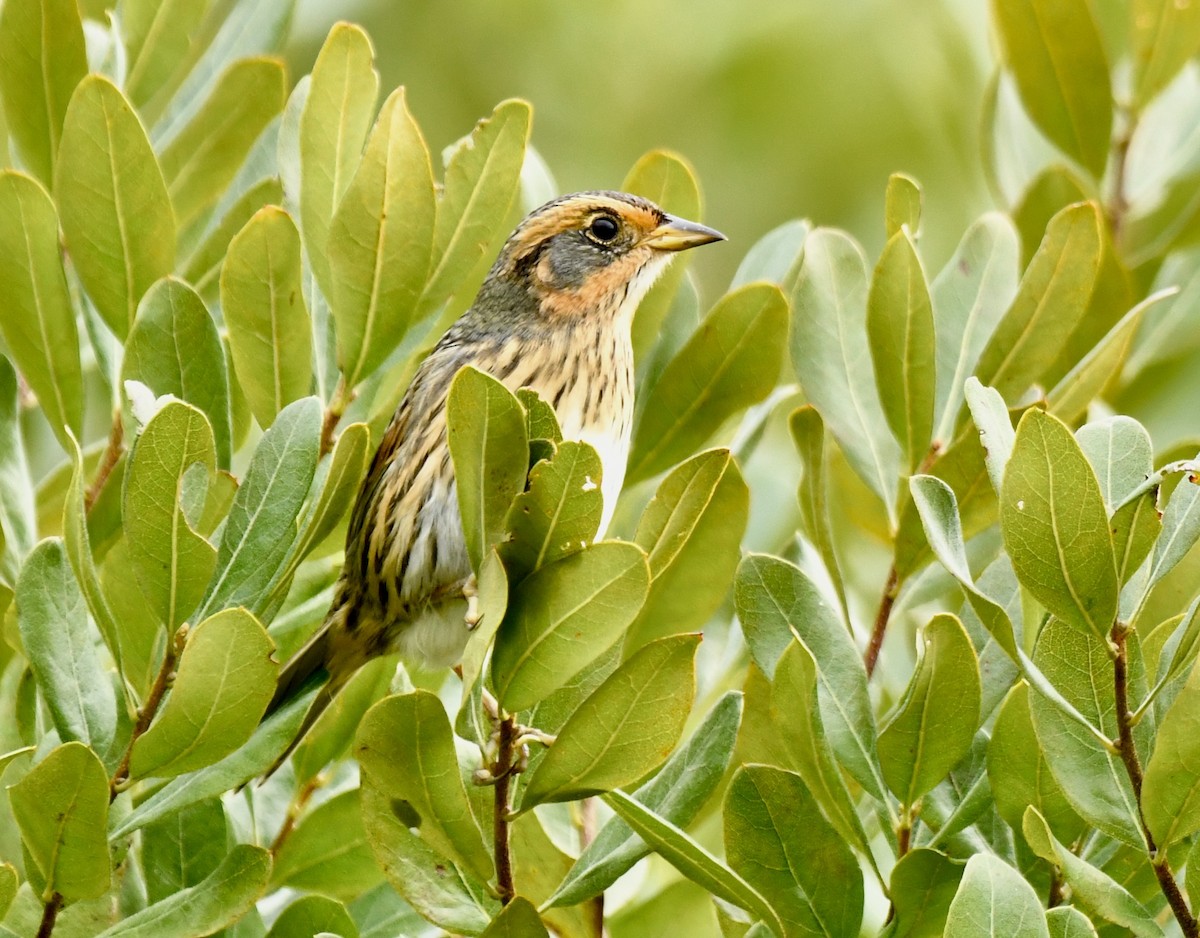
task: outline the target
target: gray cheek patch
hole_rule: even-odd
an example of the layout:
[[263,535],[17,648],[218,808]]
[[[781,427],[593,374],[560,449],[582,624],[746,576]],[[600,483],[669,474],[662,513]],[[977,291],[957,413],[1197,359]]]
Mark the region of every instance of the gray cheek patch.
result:
[[622,249],[604,249],[594,244],[579,232],[568,232],[552,237],[543,253],[552,279],[550,285],[556,289],[567,289],[578,288],[589,275],[609,265],[620,255]]

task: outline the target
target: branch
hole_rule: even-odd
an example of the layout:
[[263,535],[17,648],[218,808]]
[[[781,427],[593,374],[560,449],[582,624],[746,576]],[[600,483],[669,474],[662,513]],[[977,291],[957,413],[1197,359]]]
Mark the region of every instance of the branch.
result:
[[45,904],[39,928],[36,934],[36,938],[50,938],[55,925],[58,913],[64,904],[62,895],[55,891]]
[[173,677],[176,661],[185,643],[189,631],[186,624],[178,629],[166,650],[162,664],[143,706],[138,710],[137,719],[131,735],[129,743],[110,781],[110,803],[114,800],[127,782],[132,751],[137,740],[147,731],[157,712]]
[[326,410],[321,432],[319,456],[323,457],[331,451],[335,442],[334,433],[338,424],[346,409],[355,397],[353,390],[348,390],[345,381],[345,375],[341,374],[332,398]]
[[492,777],[496,779],[494,793],[494,848],[499,898],[506,906],[515,895],[509,835],[509,819],[511,808],[509,801],[511,777],[513,773],[516,731],[515,719],[510,715],[501,715],[498,726],[498,742],[496,759],[490,768]]
[[272,858],[276,858],[280,849],[294,830],[301,814],[314,793],[321,787],[324,781],[319,773],[311,779],[304,785],[290,804],[282,826],[269,848]]
[[[579,813],[578,826],[580,838],[580,852],[584,852],[595,838],[596,832],[596,798],[588,797],[579,802]],[[591,918],[592,924],[592,931],[595,936],[602,936],[604,932],[604,917],[605,895],[603,889],[599,894],[587,901],[585,914]]]
[[864,663],[868,679],[872,676],[886,632],[891,612],[895,602],[898,590],[898,579],[895,563],[893,561],[883,592],[868,646],[864,655]]
[[1111,638],[1116,650],[1114,661],[1114,689],[1118,730],[1118,750],[1139,804],[1139,819],[1153,868],[1161,889],[1186,938],[1200,938],[1200,924],[1189,909],[1170,867],[1166,851],[1159,851],[1145,821],[1141,808],[1143,773],[1132,735],[1132,715],[1129,710],[1128,691],[1128,654],[1126,642],[1128,627],[1119,621],[1113,624]]
[[86,491],[84,497],[85,511],[90,512],[96,501],[103,490],[112,472],[119,460],[124,450],[123,442],[124,430],[119,408],[114,414],[107,446],[102,456],[96,476]]

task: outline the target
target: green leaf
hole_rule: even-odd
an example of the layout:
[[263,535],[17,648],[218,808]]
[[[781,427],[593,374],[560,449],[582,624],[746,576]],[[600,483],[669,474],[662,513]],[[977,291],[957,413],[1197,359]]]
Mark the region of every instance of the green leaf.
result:
[[1200,776],[1196,771],[1197,758],[1200,753],[1200,736],[1197,732],[1197,703],[1200,699],[1200,672],[1194,666],[1185,684],[1157,728],[1153,753],[1146,767],[1141,803],[1144,819],[1159,848],[1163,850],[1200,829]]
[[379,76],[374,67],[374,52],[368,35],[357,25],[342,22],[333,25],[313,65],[311,82],[299,121],[300,190],[300,219],[309,258],[318,282],[326,296],[332,295],[333,286],[327,253],[330,222],[361,160],[363,147],[372,119],[379,88]]
[[911,805],[943,779],[969,750],[979,721],[981,692],[978,664],[973,646],[960,621],[953,615],[939,614],[921,632],[919,662],[905,693],[880,733],[878,742],[880,763],[885,780],[904,805]]
[[0,919],[5,915],[17,893],[18,887],[18,878],[16,870],[10,863],[0,863]]
[[792,220],[773,229],[759,239],[746,253],[732,279],[730,289],[734,290],[753,282],[763,280],[774,283],[786,292],[792,289],[799,274],[803,244],[812,226],[805,220]]
[[162,169],[178,223],[182,227],[213,205],[234,178],[247,155],[263,130],[282,109],[286,98],[286,75],[282,62],[269,58],[251,58],[235,62],[221,75],[204,103],[187,124],[169,138],[161,149]]
[[779,660],[770,694],[770,718],[789,760],[787,766],[798,773],[830,822],[845,842],[855,846],[866,856],[870,856],[868,840],[835,759],[823,726],[818,689],[819,670],[813,656],[801,642],[793,639]]
[[527,899],[517,895],[501,912],[481,935],[481,938],[539,938],[549,935],[535,908]]
[[407,106],[404,89],[400,87],[385,102],[368,139],[366,151],[330,223],[327,243],[332,284],[329,294],[337,333],[338,365],[351,389],[378,367],[398,345],[413,322],[419,297],[430,265],[436,212],[432,170],[427,146]]
[[815,407],[806,404],[793,411],[789,416],[788,425],[803,467],[798,496],[803,529],[819,554],[836,592],[842,615],[848,607],[845,585],[833,540],[832,523],[828,505],[828,457],[826,451],[824,422]]
[[204,620],[189,634],[166,705],[145,733],[134,742],[130,767],[131,778],[176,776],[216,763],[250,739],[274,693],[278,665],[270,658],[274,645],[260,623],[246,609],[227,609]]
[[239,749],[215,764],[176,778],[155,791],[117,822],[109,832],[109,841],[115,841],[145,826],[189,806],[237,788],[259,775],[275,762],[293,741],[317,692],[313,690],[289,702],[261,723],[249,741]]
[[1146,590],[1151,589],[1179,563],[1200,537],[1200,482],[1190,481],[1190,476],[1185,476],[1172,493],[1165,506],[1162,517],[1162,532],[1154,546]]
[[[70,449],[68,430],[81,440],[84,403],[78,332],[60,257],[57,216],[49,194],[32,178],[12,171],[0,171],[0,301],[6,313],[0,319],[0,331],[15,364],[36,395],[63,449]],[[32,9],[36,3],[21,4],[22,9]]]
[[687,633],[651,642],[625,661],[576,709],[559,732],[556,741],[527,782],[520,806],[522,812],[542,802],[572,800],[632,783],[663,763],[681,736],[694,697],[695,656],[701,636]]
[[493,866],[463,786],[449,719],[437,695],[421,690],[384,699],[371,708],[363,718],[356,737],[355,754],[368,778],[368,785],[394,799],[404,800],[417,821],[407,826],[419,826],[422,838],[432,849],[449,856],[485,881],[493,875]]
[[56,192],[66,244],[80,279],[107,325],[122,340],[130,332],[140,299],[152,283],[170,272],[174,264],[176,239],[175,222],[164,179],[146,133],[130,102],[107,78],[92,74],[78,85],[67,109],[56,173]]
[[269,852],[263,848],[246,844],[237,844],[230,851],[217,869],[202,881],[132,915],[101,933],[97,938],[201,938],[214,933],[238,920],[251,909],[264,890],[270,872],[271,860]]
[[1149,434],[1144,427],[1132,418],[1118,415],[1088,422],[1075,433],[1076,440],[1096,475],[1107,512],[1111,513],[1149,477],[1153,470],[1153,448]]
[[[150,606],[142,591],[136,575],[132,573],[135,567],[128,539],[123,536],[108,550],[100,571],[100,590],[109,607],[112,621],[111,629],[118,651],[114,651],[114,660],[118,660],[122,679],[140,700],[148,694],[158,671],[167,636],[160,617]],[[82,477],[72,513],[83,517]],[[68,556],[73,556],[71,528],[67,529]],[[85,596],[89,595],[85,570]],[[110,628],[101,624],[106,632]]]
[[216,324],[202,300],[186,283],[171,277],[155,283],[144,296],[128,339],[121,373],[122,381],[137,380],[146,385],[158,396],[172,394],[193,405],[207,416],[216,447],[217,463],[223,469],[229,469],[232,449],[230,390],[224,351]]
[[[664,210],[682,218],[701,220],[701,196],[694,170],[686,160],[677,154],[664,150],[652,150],[640,158],[624,179],[620,189],[649,199]],[[686,273],[688,256],[686,251],[683,256],[674,260],[643,299],[635,315],[632,331],[633,348],[640,372],[642,363],[649,360],[650,353],[659,339],[661,328]]]
[[787,326],[787,301],[778,287],[756,282],[723,297],[701,323],[699,329],[667,365],[651,391],[634,436],[626,481],[631,483],[659,474],[702,445],[729,417],[766,397],[775,385],[782,357]]
[[57,891],[68,901],[96,898],[108,891],[110,884],[110,857],[104,836],[109,804],[108,775],[96,754],[81,742],[69,742],[55,748],[22,779],[8,789],[10,803],[27,857],[33,863],[45,884],[46,895]]
[[964,392],[972,418],[979,432],[980,440],[985,452],[985,462],[989,479],[997,495],[1002,491],[1004,471],[1011,457],[1015,438],[1010,415],[1002,397],[995,389],[981,385],[973,375],[966,382]]
[[1119,884],[1099,869],[1074,854],[1054,837],[1045,820],[1033,805],[1023,812],[1022,828],[1025,839],[1035,854],[1057,868],[1071,889],[1073,899],[1113,924],[1128,929],[1128,933],[1143,938],[1161,938],[1163,932],[1147,909]]
[[1012,456],[1006,469],[1001,497],[1001,526],[1005,545],[1021,583],[1052,613],[1105,643],[1117,611],[1118,585],[1113,548],[1104,502],[1096,477],[1068,428],[1057,419],[1033,408],[1025,413],[1018,426]]
[[1094,203],[1069,205],[1051,219],[1042,242],[1022,277],[1016,296],[981,354],[975,373],[981,383],[995,388],[1007,401],[1015,400],[1052,365],[1086,311],[1099,272],[1102,253],[1102,219]]
[[725,865],[674,824],[656,814],[622,791],[616,790],[602,796],[611,808],[664,859],[685,876],[717,897],[753,913],[767,922],[780,937],[787,934],[779,917],[760,893],[736,872]]
[[[482,884],[459,869],[430,846],[424,832],[414,833],[396,813],[396,802],[371,787],[363,789],[363,822],[375,859],[396,891],[425,918],[451,932],[472,935],[480,934],[500,908],[499,903],[489,897]],[[404,811],[406,820],[410,812]]]
[[855,938],[859,933],[862,916],[863,894],[862,872],[851,850],[824,818],[800,777],[769,765],[746,765],[736,772],[725,797],[724,832],[729,864],[765,897],[784,923],[783,936],[817,934]]
[[[603,467],[594,448],[582,442],[563,442],[550,459],[537,462],[529,472],[527,488],[516,496],[509,509],[505,525],[508,532],[499,547],[508,575],[513,582],[518,582],[540,569],[583,548],[595,539],[604,509],[601,487]],[[530,430],[530,439],[538,438]]]
[[297,782],[302,784],[311,780],[329,763],[345,754],[352,742],[354,733],[367,709],[388,693],[390,681],[396,672],[395,660],[390,656],[383,656],[371,660],[356,672],[320,716],[296,747],[292,763]]
[[[722,696],[685,744],[674,753],[659,773],[631,796],[655,815],[683,828],[695,818],[723,777],[732,756],[743,709],[741,693],[729,692]],[[619,817],[614,817],[603,826],[547,901],[546,906],[568,906],[577,904],[602,893],[649,851],[650,847]]]
[[987,752],[987,771],[997,811],[1005,822],[1016,831],[1021,828],[1026,808],[1033,806],[1046,818],[1057,835],[1070,843],[1084,832],[1084,824],[1074,811],[1053,775],[1045,754],[1040,747],[1034,731],[1030,707],[1030,692],[1027,685],[1018,683],[1007,695],[996,719]]
[[651,579],[650,592],[635,623],[631,626],[624,645],[626,656],[647,642],[673,632],[701,628],[723,603],[740,554],[740,543],[749,518],[749,490],[730,451],[721,449],[703,452],[681,464],[664,479],[640,518],[634,540],[649,556]]
[[301,241],[290,215],[275,205],[259,210],[229,244],[220,279],[222,311],[227,325],[233,362],[241,386],[260,426],[268,427],[285,405],[310,393],[312,382],[312,327],[301,289]]
[[445,179],[437,208],[430,270],[420,302],[424,312],[435,312],[454,294],[499,238],[507,234],[506,221],[518,189],[532,115],[530,105],[524,101],[514,99],[501,102],[490,116],[480,121],[470,135],[453,148],[446,166]]
[[899,470],[899,449],[890,433],[876,386],[864,377],[872,373],[871,354],[867,333],[867,268],[861,247],[844,233],[828,229],[816,229],[805,240],[803,266],[792,296],[791,357],[807,399],[819,410],[852,467],[885,504],[891,524],[896,525],[895,485]]
[[119,20],[128,63],[124,89],[135,105],[144,105],[176,75],[191,49],[192,38],[208,7],[208,0],[120,0],[118,7]]
[[943,935],[949,910],[963,875],[963,864],[929,848],[918,848],[902,856],[893,868],[890,879],[890,892],[895,913],[896,928],[890,938],[939,938]]
[[85,603],[70,567],[62,540],[54,537],[41,542],[27,558],[16,586],[17,619],[22,643],[36,682],[49,708],[54,727],[62,739],[83,741],[103,757],[107,757],[117,731],[116,701],[112,682],[96,652],[96,633],[88,619]]
[[1046,919],[1051,938],[1097,938],[1097,932],[1087,916],[1074,907],[1068,906],[1060,906],[1046,911]]
[[[1033,663],[1063,698],[1086,718],[1092,729],[1085,728],[1040,691],[1029,697],[1030,710],[1039,744],[1056,781],[1073,807],[1088,823],[1123,842],[1142,850],[1143,844],[1138,805],[1124,766],[1110,743],[1106,746],[1098,737],[1117,739],[1113,667],[1106,640],[1098,640],[1058,619],[1051,619],[1041,632],[1034,650]],[[1140,672],[1131,666],[1130,699],[1138,700],[1144,697]]]
[[885,199],[885,229],[887,240],[891,240],[907,225],[910,237],[915,239],[919,232],[922,204],[922,192],[919,184],[911,177],[902,173],[892,173],[888,180]]
[[867,302],[867,328],[877,384],[885,416],[900,446],[910,472],[915,472],[927,455],[933,429],[935,394],[935,362],[936,352],[933,311],[925,276],[910,233],[901,230],[888,241],[873,275]]
[[452,458],[467,550],[473,569],[479,571],[486,548],[500,541],[506,529],[505,521],[515,496],[524,490],[529,457],[524,410],[515,397],[496,379],[470,366],[463,366],[452,380],[446,403],[447,438]]
[[189,887],[197,885],[216,870],[227,852],[228,824],[220,800],[212,799],[195,804],[147,826],[142,833],[141,859],[146,881],[147,897],[151,904],[162,901]]
[[296,537],[296,522],[316,470],[323,411],[317,398],[308,397],[286,406],[259,442],[224,525],[215,572],[199,615],[205,616],[224,608],[242,605],[255,612],[266,588]]
[[286,907],[273,924],[266,938],[312,938],[317,935],[336,934],[337,938],[359,938],[359,930],[343,904],[320,894],[301,897]]
[[601,542],[542,568],[522,582],[511,599],[497,638],[492,659],[491,674],[498,701],[507,710],[515,712],[528,709],[565,684],[618,640],[637,614],[645,600],[651,578],[645,553],[636,545],[620,542]]
[[37,540],[37,523],[34,494],[20,424],[21,408],[17,373],[7,358],[0,354],[0,529],[7,540],[5,548],[0,550],[0,577],[12,582],[16,579],[20,561]]
[[936,330],[937,395],[935,439],[944,441],[953,438],[955,422],[962,405],[964,384],[972,374],[986,345],[1016,294],[1018,281],[1019,244],[1014,227],[1007,217],[998,213],[988,213],[972,224],[963,237],[953,256],[933,281],[930,291]]
[[1024,107],[1035,124],[1057,147],[1086,168],[1095,177],[1102,175],[1108,155],[1113,105],[1106,56],[1095,21],[1085,0],[1023,0],[1013,3],[994,1],[991,14],[997,27],[1005,63],[1012,73]]
[[1132,346],[1143,316],[1152,306],[1174,295],[1173,287],[1152,294],[1129,310],[1092,349],[1087,352],[1046,394],[1047,410],[1064,421],[1073,423],[1086,411],[1088,406],[1101,392],[1114,375],[1120,372]]
[[217,465],[211,427],[203,414],[188,404],[171,401],[148,422],[136,442],[127,467],[124,495],[123,516],[132,570],[147,602],[170,632],[188,618],[203,597],[217,560],[217,552],[195,528],[196,510],[192,494],[200,482],[198,494],[202,499]]
[[76,0],[28,0],[6,4],[0,19],[0,91],[7,123],[23,163],[48,187],[51,183],[65,115],[72,92],[88,70],[84,34]]
[[946,934],[961,938],[1049,938],[1044,911],[1032,887],[1014,870],[1000,859],[990,854],[976,854],[969,859],[957,892],[950,906],[946,922]]
[[1129,6],[1130,35],[1134,73],[1133,85],[1138,105],[1145,106],[1174,79],[1200,47],[1200,8],[1193,3],[1178,3],[1173,0],[1134,0]]
[[271,885],[317,892],[345,901],[355,898],[383,878],[369,851],[363,826],[360,791],[356,789],[344,792],[322,803],[306,815],[277,852],[271,878]]
[[794,565],[768,555],[750,554],[741,563],[735,581],[735,605],[753,655],[766,675],[773,676],[776,663],[792,641],[793,634],[806,646],[818,668],[818,698],[822,723],[833,750],[850,775],[875,797],[883,801],[884,791],[876,749],[876,732],[862,659],[847,630],[820,595],[815,585]]

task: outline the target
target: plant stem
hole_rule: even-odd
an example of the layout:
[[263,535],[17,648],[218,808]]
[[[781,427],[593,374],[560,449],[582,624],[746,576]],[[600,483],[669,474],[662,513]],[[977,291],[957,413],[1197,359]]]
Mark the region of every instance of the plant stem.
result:
[[107,446],[104,452],[95,477],[85,493],[84,499],[85,505],[85,511],[90,512],[94,504],[103,490],[112,472],[124,451],[123,440],[124,432],[120,409],[114,411],[113,420]]
[[1119,621],[1113,624],[1111,638],[1116,650],[1114,661],[1114,683],[1115,705],[1118,727],[1118,742],[1119,752],[1139,805],[1139,819],[1150,856],[1151,863],[1160,886],[1186,938],[1200,938],[1200,924],[1189,909],[1171,869],[1165,850],[1160,852],[1146,824],[1141,807],[1143,773],[1132,735],[1132,722],[1128,698],[1128,673],[1127,626]]
[[[582,800],[579,804],[579,829],[581,854],[595,838],[596,832],[596,800],[593,796]],[[599,938],[604,935],[604,912],[605,896],[603,890],[598,895],[588,901],[587,908],[591,921],[593,934]]]
[[300,790],[290,805],[281,828],[269,847],[269,851],[273,858],[277,857],[279,851],[285,842],[294,830],[299,818],[308,802],[316,791],[322,786],[323,780],[319,774],[308,781]]
[[144,704],[138,711],[137,718],[127,747],[110,781],[110,803],[114,800],[121,789],[122,783],[127,782],[132,751],[137,740],[147,731],[159,708],[171,681],[177,659],[186,641],[188,628],[185,624],[178,629],[165,651],[163,661]]
[[503,905],[507,905],[515,895],[509,835],[509,816],[511,808],[509,803],[510,783],[514,765],[514,743],[516,732],[515,719],[510,715],[501,715],[498,726],[498,743],[496,760],[491,767],[492,776],[496,779],[494,790],[494,849],[499,897]]
[[1051,869],[1051,876],[1047,899],[1046,908],[1049,910],[1057,907],[1062,904],[1064,898],[1063,891],[1064,883],[1059,870],[1056,866]]
[[45,904],[41,921],[35,938],[50,938],[56,922],[57,916],[63,905],[63,896],[56,891]]
[[354,399],[354,392],[347,389],[344,373],[339,378],[332,398],[326,410],[321,432],[319,455],[323,457],[331,451],[335,442],[334,432],[345,410]]
[[1111,233],[1114,242],[1119,242],[1129,205],[1126,192],[1126,179],[1129,149],[1138,124],[1140,115],[1134,108],[1128,107],[1123,109],[1126,114],[1126,125],[1113,142],[1112,149],[1113,170],[1112,177],[1112,188],[1106,208],[1106,213],[1110,221]]
[[889,571],[887,580],[883,592],[868,646],[864,655],[864,663],[868,679],[873,674],[885,635],[891,612],[895,602],[898,590],[898,577],[894,562]]

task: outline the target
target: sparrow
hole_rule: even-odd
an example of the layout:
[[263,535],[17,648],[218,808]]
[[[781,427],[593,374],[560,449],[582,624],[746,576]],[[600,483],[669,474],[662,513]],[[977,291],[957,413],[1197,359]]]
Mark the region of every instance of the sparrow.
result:
[[634,361],[630,327],[639,302],[677,252],[725,238],[717,230],[670,215],[645,198],[614,191],[587,191],[560,197],[531,212],[506,241],[471,307],[445,332],[419,368],[384,433],[356,499],[348,527],[343,566],[327,616],[316,635],[282,669],[269,715],[323,672],[327,677],[296,737],[298,741],[351,676],[371,658],[398,651],[403,659],[431,666],[451,666],[460,660],[469,635],[468,597],[474,582],[464,539],[447,436],[446,405],[451,380],[467,364],[490,374],[511,390],[529,387],[554,408],[564,439],[579,439],[595,447],[602,464],[603,517],[597,537],[603,537],[621,490],[630,443],[634,402]]

